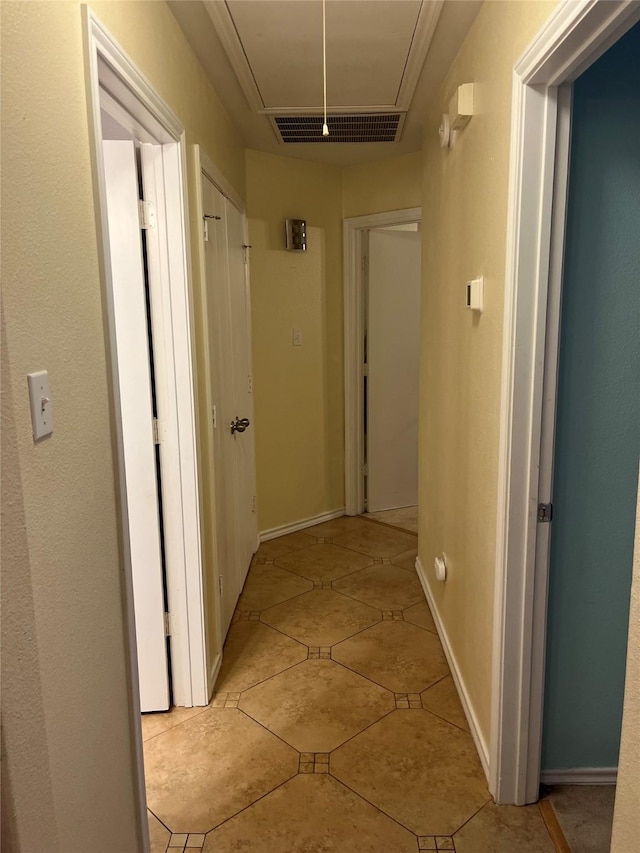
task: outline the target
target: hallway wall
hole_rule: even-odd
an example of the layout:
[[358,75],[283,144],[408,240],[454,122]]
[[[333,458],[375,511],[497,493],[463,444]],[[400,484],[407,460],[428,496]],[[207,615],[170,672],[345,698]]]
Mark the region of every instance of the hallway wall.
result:
[[[482,736],[488,743],[490,722],[492,647],[503,304],[512,75],[514,63],[555,7],[555,2],[490,3],[484,3],[429,113],[425,124],[423,206],[423,270],[420,438],[420,554],[442,623],[446,630]],[[438,127],[456,86],[468,82],[476,83],[477,113],[449,151],[439,147]],[[481,275],[485,277],[485,307],[480,319],[465,308],[465,281]],[[446,553],[450,572],[445,585],[436,582],[433,572],[434,556]]]
[[[247,150],[246,155],[248,217],[251,248],[251,285],[259,531],[263,531],[344,507],[344,435],[341,174],[337,167]],[[304,218],[307,222],[308,250],[305,254],[285,250],[285,218]],[[293,347],[293,326],[301,328],[303,346]]]
[[343,214],[345,218],[414,207],[419,207],[422,203],[422,156],[420,152],[416,152],[399,156],[386,158],[375,162],[344,167],[342,171],[343,185]]
[[[80,2],[73,2],[2,3],[3,143],[2,206],[3,303],[2,456],[3,473],[2,768],[2,847],[10,851],[59,853],[86,849],[87,839],[98,838],[106,850],[138,850],[139,831],[132,759],[132,719],[122,607],[122,558],[119,542],[110,409],[88,131]],[[238,188],[244,190],[244,153],[218,100],[164,2],[95,3],[96,13],[186,124],[188,142],[200,142]],[[25,374],[40,369],[50,370],[55,430],[52,437],[33,445]]]

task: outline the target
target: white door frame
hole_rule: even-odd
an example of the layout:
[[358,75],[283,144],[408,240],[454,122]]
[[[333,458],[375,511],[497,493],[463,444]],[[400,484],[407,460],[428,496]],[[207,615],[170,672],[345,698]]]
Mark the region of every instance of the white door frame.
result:
[[[161,144],[162,156],[155,187],[164,200],[163,216],[166,244],[162,257],[155,259],[162,266],[153,320],[156,356],[160,355],[163,374],[156,389],[163,414],[161,451],[162,459],[164,523],[171,638],[172,681],[174,705],[207,705],[205,624],[200,532],[200,518],[191,327],[191,296],[184,126],[85,4],[82,8],[86,82],[88,99],[90,146],[96,206],[97,234],[106,325],[105,341],[112,393],[112,425],[115,443],[116,468],[115,474],[123,554],[125,609],[131,685],[132,738],[141,818],[145,816],[146,804],[139,700],[132,583],[120,405],[117,372],[117,339],[115,331],[104,174],[102,163],[101,92],[113,96],[112,107],[142,141]],[[148,826],[142,818],[140,827],[142,850],[148,850]]]
[[362,354],[362,343],[364,335],[364,292],[365,274],[362,263],[365,232],[372,228],[422,222],[422,208],[418,207],[344,219],[343,230],[344,256],[344,350],[345,372],[345,499],[346,515],[356,515],[365,511],[365,498],[363,466],[364,462],[364,404],[362,386],[363,371]]
[[556,10],[514,67],[506,261],[499,476],[489,788],[498,803],[522,804],[538,800],[541,751],[550,525],[537,523],[538,502],[550,502],[551,488],[565,203],[569,160],[570,93],[558,88],[573,81],[640,18],[640,4],[631,0],[565,0]]

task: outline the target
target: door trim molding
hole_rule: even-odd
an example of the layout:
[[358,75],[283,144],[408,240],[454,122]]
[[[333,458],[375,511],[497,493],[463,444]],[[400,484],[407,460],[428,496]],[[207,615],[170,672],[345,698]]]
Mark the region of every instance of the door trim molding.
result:
[[490,791],[498,803],[524,804],[538,799],[542,718],[549,530],[539,532],[536,518],[541,486],[551,482],[549,441],[542,455],[543,417],[548,428],[544,378],[557,370],[557,355],[546,351],[552,337],[547,311],[554,311],[554,325],[559,321],[559,300],[550,301],[550,273],[558,274],[557,259],[552,257],[554,169],[566,175],[568,168],[568,145],[556,152],[558,109],[564,107],[557,88],[574,80],[640,18],[640,5],[632,0],[565,0],[554,12],[514,67],[507,232],[497,520],[490,762]]
[[364,460],[364,407],[362,389],[362,344],[364,332],[364,278],[362,266],[363,248],[365,233],[372,228],[412,223],[422,220],[422,207],[418,207],[343,219],[344,331],[345,391],[345,503],[347,515],[356,515],[364,512],[364,479],[362,471]]
[[165,516],[166,535],[172,538],[171,561],[167,561],[167,579],[173,630],[171,647],[174,703],[183,705],[206,704],[206,672],[205,621],[202,571],[193,366],[192,362],[190,265],[184,127],[93,13],[84,3],[82,15],[86,86],[97,234],[105,329],[105,346],[110,388],[111,428],[114,446],[114,472],[123,568],[123,600],[130,689],[129,694],[134,781],[137,791],[139,846],[144,852],[149,850],[141,727],[134,612],[120,406],[116,361],[117,343],[115,331],[104,174],[102,160],[101,87],[118,96],[116,100],[146,133],[145,141],[162,145],[167,224],[169,239],[167,263],[160,298],[174,334],[160,337],[174,383],[165,383],[171,410],[164,413],[172,420],[165,430],[165,439],[171,443],[172,462],[165,487],[171,489],[175,510]]

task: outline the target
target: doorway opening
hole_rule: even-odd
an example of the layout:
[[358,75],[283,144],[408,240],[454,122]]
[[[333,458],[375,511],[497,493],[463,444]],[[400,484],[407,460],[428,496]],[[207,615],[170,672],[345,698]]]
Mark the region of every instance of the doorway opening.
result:
[[421,208],[414,208],[368,216],[349,218],[344,221],[345,271],[345,473],[346,512],[350,515],[366,513],[368,518],[417,533],[418,439],[418,390],[421,234]]

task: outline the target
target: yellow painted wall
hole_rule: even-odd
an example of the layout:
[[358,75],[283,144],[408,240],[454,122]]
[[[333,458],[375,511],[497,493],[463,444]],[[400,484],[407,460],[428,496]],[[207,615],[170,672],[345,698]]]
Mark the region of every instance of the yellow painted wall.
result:
[[[247,199],[251,253],[251,284],[259,530],[266,530],[344,507],[344,434],[341,170],[333,166],[311,163],[249,150],[246,154]],[[308,251],[304,253],[286,252],[284,240],[285,218],[303,218],[307,220]],[[302,329],[303,346],[293,347],[293,327]]]
[[[3,665],[2,824],[3,849],[56,852],[86,849],[88,839],[99,839],[106,850],[138,850],[138,831],[132,767],[131,716],[121,595],[122,560],[119,550],[110,412],[88,131],[80,2],[2,2],[2,200],[3,316],[2,341],[3,607],[2,636]],[[186,125],[188,142],[199,142],[240,192],[244,192],[244,155],[234,131],[166,5],[157,1],[93,3],[92,8]],[[53,437],[33,445],[25,375],[40,368],[50,372],[55,428]]]
[[345,218],[414,207],[419,207],[422,203],[422,176],[423,166],[421,152],[416,152],[373,162],[345,167],[342,171],[343,181],[343,214]]
[[637,511],[628,641],[624,708],[611,849],[611,853],[625,853],[634,849],[638,843],[638,816],[640,812],[640,739],[638,735],[640,728],[640,484],[639,482]]
[[[553,2],[488,2],[483,5],[428,115],[425,126],[424,159],[423,264],[420,441],[420,554],[482,733],[488,742],[490,723],[491,678],[503,304],[512,78],[512,66],[555,7]],[[457,85],[475,82],[478,111],[451,150],[440,150],[436,129]],[[479,319],[465,308],[465,281],[481,275],[485,277],[485,309]],[[445,586],[434,581],[433,558],[443,552],[448,556],[449,576]]]

